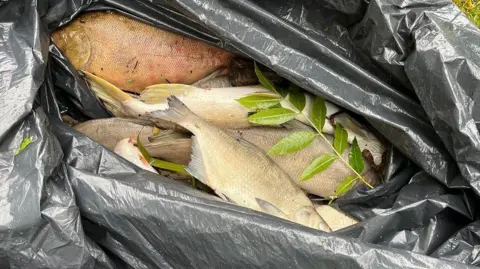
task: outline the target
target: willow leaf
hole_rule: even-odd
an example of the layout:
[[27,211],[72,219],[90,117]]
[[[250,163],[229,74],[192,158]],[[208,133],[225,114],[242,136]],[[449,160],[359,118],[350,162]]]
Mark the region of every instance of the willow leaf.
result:
[[356,137],[355,137],[352,143],[349,158],[349,163],[352,168],[358,173],[361,174],[364,170],[364,162],[361,150],[360,150]]
[[334,147],[336,151],[340,154],[344,154],[343,153],[346,149],[348,145],[348,134],[346,130],[342,127],[342,125],[337,123],[336,125],[334,137]]
[[313,160],[309,165],[303,172],[300,179],[302,182],[311,178],[315,175],[325,170],[338,158],[335,154],[331,153],[327,153]]
[[350,190],[353,186],[355,181],[359,178],[358,177],[348,176],[347,176],[337,188],[335,192],[335,197],[338,197],[344,194]]
[[268,152],[269,155],[281,155],[298,151],[305,148],[310,145],[317,135],[315,133],[308,131],[302,131],[300,132],[296,132],[282,139],[270,148]]
[[254,62],[254,70],[260,83],[266,88],[278,94],[278,93],[272,81],[271,81],[267,78],[265,76],[262,72],[258,66],[256,62]]
[[253,123],[264,125],[277,125],[282,124],[289,121],[293,119],[297,116],[297,113],[289,109],[285,108],[271,108],[273,109],[264,110],[252,115],[248,117],[248,120]]
[[259,109],[263,109],[271,107],[276,105],[280,103],[281,99],[278,95],[275,95],[267,93],[253,93],[255,94],[248,95],[236,100],[246,108]]
[[305,107],[306,103],[306,99],[305,95],[301,89],[298,86],[294,85],[290,87],[289,92],[289,100],[291,104],[301,112]]
[[311,119],[314,126],[315,127],[321,132],[322,132],[325,122],[327,111],[325,103],[325,100],[321,97],[317,96],[314,101],[312,106],[311,113]]

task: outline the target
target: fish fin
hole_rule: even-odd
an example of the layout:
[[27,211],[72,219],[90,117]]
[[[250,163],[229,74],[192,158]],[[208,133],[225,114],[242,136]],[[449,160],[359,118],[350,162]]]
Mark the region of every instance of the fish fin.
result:
[[198,87],[204,83],[210,80],[214,79],[222,74],[226,69],[227,68],[220,68],[216,70],[209,75],[203,78],[192,84],[192,86],[197,87]]
[[288,219],[287,215],[279,209],[272,204],[264,200],[257,198],[255,198],[257,203],[263,211],[269,214],[276,216],[280,218]]
[[81,70],[81,73],[83,73],[87,81],[90,86],[90,88],[97,98],[104,102],[105,106],[110,112],[116,116],[124,116],[128,115],[121,103],[134,98],[117,87],[105,80],[86,71]]
[[160,118],[160,119],[176,123],[180,125],[183,120],[188,117],[194,115],[192,111],[176,96],[170,96],[167,98],[168,104],[168,108],[164,110],[158,110],[146,113],[148,116]]
[[158,104],[165,103],[168,97],[173,95],[179,97],[187,95],[189,91],[195,90],[199,88],[188,85],[182,84],[158,84],[147,87],[140,95],[138,99],[145,103],[150,104]]
[[201,150],[197,139],[196,136],[192,136],[191,155],[191,160],[187,167],[184,169],[188,172],[201,182],[206,185],[208,185],[207,174],[205,170],[205,166]]
[[177,132],[174,130],[169,130],[159,130],[157,134],[153,135],[148,137],[149,142],[153,143],[156,142],[168,141],[172,140],[189,138],[190,137],[183,133]]
[[128,116],[127,112],[124,111],[123,107],[117,104],[112,104],[108,102],[104,102],[103,104],[104,106],[107,110],[109,112],[114,116],[117,117],[126,117]]
[[226,201],[231,203],[236,204],[233,200],[229,199],[226,195],[222,193],[217,190],[213,191],[221,198]]

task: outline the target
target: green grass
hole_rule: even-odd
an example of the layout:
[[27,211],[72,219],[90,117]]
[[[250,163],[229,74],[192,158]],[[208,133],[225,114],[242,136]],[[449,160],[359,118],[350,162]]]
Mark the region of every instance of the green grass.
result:
[[467,16],[470,20],[480,28],[480,0],[453,0],[453,1]]

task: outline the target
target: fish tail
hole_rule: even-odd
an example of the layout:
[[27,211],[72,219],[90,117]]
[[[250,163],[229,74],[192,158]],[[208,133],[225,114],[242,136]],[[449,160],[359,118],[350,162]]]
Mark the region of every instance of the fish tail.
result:
[[86,71],[81,70],[89,84],[92,91],[101,101],[103,101],[108,110],[113,114],[120,117],[130,115],[124,108],[122,104],[126,101],[130,100],[134,98],[117,87],[105,80]]
[[162,110],[158,110],[148,113],[151,117],[156,117],[179,124],[179,125],[184,126],[181,124],[196,115],[177,97],[173,95],[167,98],[168,105],[168,109]]

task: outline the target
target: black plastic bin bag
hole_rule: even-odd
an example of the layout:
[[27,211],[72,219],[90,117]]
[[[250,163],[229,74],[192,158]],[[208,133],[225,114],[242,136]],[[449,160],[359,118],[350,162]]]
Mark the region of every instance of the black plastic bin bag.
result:
[[[468,268],[479,265],[478,253],[480,228],[477,205],[479,201],[480,136],[476,127],[480,117],[477,98],[480,87],[480,31],[449,1],[392,0],[352,1],[285,1],[187,0],[169,1],[11,0],[0,3],[0,116],[0,180],[0,268]],[[217,198],[190,187],[140,169],[76,131],[61,120],[61,112],[76,115],[81,120],[110,117],[66,58],[50,41],[50,34],[82,13],[93,10],[114,10],[155,26],[196,38],[253,59],[307,90],[351,111],[371,124],[389,143],[382,184],[370,190],[358,189],[338,199],[333,205],[360,220],[358,224],[330,234],[317,231],[268,215],[226,203]]]

